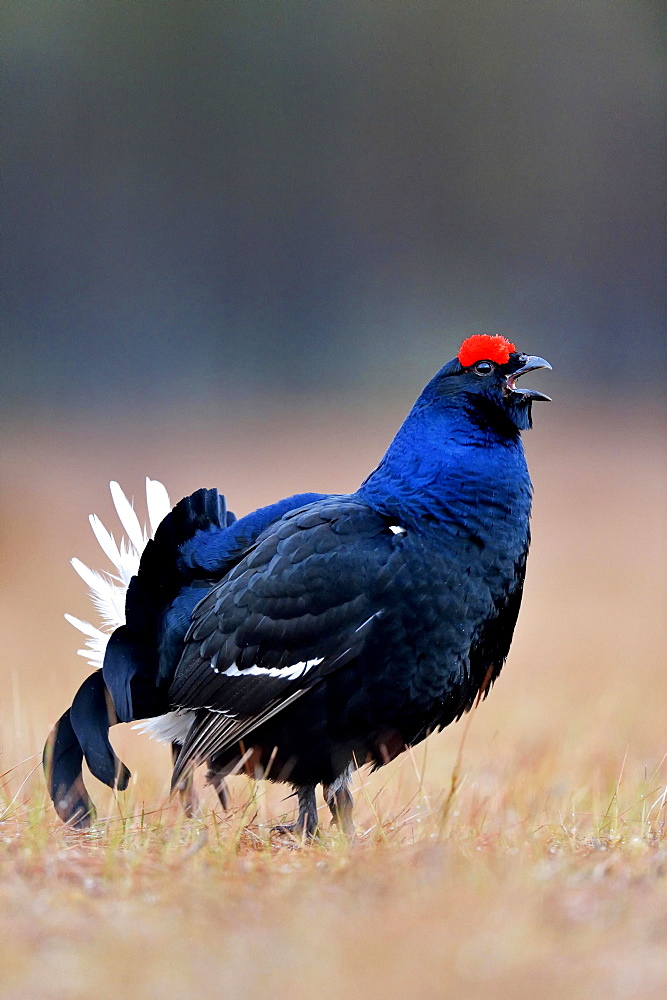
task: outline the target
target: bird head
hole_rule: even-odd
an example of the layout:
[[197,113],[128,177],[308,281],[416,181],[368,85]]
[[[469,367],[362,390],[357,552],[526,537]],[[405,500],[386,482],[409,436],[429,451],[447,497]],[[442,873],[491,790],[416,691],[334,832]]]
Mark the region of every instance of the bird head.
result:
[[504,337],[481,334],[469,337],[461,344],[457,357],[442,368],[427,388],[430,404],[462,407],[477,425],[513,436],[519,431],[532,427],[532,402],[537,401],[550,401],[550,397],[536,390],[519,388],[517,384],[518,379],[530,372],[545,368],[551,370],[551,365],[543,358],[519,352],[514,345]]

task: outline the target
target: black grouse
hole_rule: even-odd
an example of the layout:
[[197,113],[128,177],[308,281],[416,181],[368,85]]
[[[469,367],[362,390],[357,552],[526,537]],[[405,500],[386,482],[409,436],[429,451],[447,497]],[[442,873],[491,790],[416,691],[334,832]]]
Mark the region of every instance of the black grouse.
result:
[[519,376],[550,365],[541,358],[520,353],[502,336],[476,335],[465,340],[458,354],[426,385],[380,463],[355,493],[342,495],[299,494],[235,520],[216,490],[200,490],[181,501],[159,524],[126,591],[125,621],[109,638],[102,669],[89,676],[55,728],[45,753],[49,789],[61,819],[85,825],[93,811],[80,774],[83,756],[94,774],[111,786],[126,786],[129,772],[116,758],[108,740],[108,725],[140,719],[173,743],[176,753],[172,787],[183,786],[196,766],[208,761],[208,776],[224,801],[224,777],[242,765],[254,775],[292,784],[298,796],[299,810],[295,827],[309,837],[317,828],[315,789],[321,783],[333,816],[348,833],[352,831],[350,780],[353,769],[366,763],[379,767],[468,711],[481,691],[485,696],[507,657],[520,605],[530,536],[531,486],[520,435],[531,426],[531,403],[550,397],[516,387]]

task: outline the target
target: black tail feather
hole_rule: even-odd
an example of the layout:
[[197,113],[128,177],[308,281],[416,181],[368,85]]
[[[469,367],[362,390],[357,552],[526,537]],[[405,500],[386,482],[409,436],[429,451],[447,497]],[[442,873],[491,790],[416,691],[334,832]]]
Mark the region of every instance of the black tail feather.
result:
[[83,682],[75,696],[70,712],[71,724],[92,774],[108,786],[124,790],[128,785],[130,773],[126,766],[117,758],[109,741],[108,728],[118,721],[100,671],[96,671]]
[[83,751],[71,723],[69,708],[61,717],[50,734],[45,745],[43,755],[43,765],[48,790],[59,818],[64,822],[81,829],[87,828],[95,815],[94,806],[86,791],[82,774]]
[[114,753],[108,738],[109,728],[117,719],[102,677],[102,672],[98,670],[85,679],[75,696],[72,706],[62,716],[52,731],[44,747],[43,764],[48,790],[57,813],[61,820],[78,828],[87,828],[95,815],[95,810],[84,784],[82,766],[84,758],[92,774],[108,786],[124,790],[128,785],[130,772]]
[[[128,600],[126,623],[134,630],[144,625],[146,612],[150,613],[157,606],[162,607],[178,593],[183,584],[190,582],[192,574],[180,556],[182,547],[200,531],[225,528],[235,520],[234,514],[227,511],[225,498],[215,489],[202,488],[179,502],[160,524],[153,539],[148,542],[142,556],[137,579],[142,598],[139,602],[138,619],[134,620],[134,611]],[[133,599],[140,596],[133,593]]]

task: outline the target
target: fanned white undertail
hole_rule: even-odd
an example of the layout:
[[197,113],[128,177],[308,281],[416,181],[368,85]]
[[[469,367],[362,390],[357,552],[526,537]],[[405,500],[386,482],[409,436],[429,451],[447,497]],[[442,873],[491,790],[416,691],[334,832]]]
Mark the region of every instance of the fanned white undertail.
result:
[[127,537],[121,536],[119,544],[96,515],[91,514],[89,520],[94,534],[104,553],[114,568],[113,572],[93,570],[75,558],[70,561],[74,569],[88,586],[91,599],[101,620],[100,628],[66,613],[66,620],[86,637],[86,647],[77,651],[94,668],[101,668],[109,635],[125,621],[125,596],[131,578],[138,570],[140,558],[148,540],[154,535],[159,524],[172,508],[165,486],[160,482],[146,478],[146,493],[149,527],[142,528],[132,505],[117,482],[110,482],[110,489],[119,519]]

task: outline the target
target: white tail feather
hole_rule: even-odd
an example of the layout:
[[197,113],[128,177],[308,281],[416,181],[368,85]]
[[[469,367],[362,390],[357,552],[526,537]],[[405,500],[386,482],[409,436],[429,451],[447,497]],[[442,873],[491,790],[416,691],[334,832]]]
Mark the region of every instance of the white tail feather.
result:
[[119,569],[121,575],[113,577],[117,580],[127,582],[123,570],[121,553],[115,541],[114,537],[105,527],[95,513],[89,516],[89,522],[96,537],[98,542],[112,564]]
[[136,513],[120,487],[115,481],[110,484],[111,493],[120,521],[129,538],[121,537],[119,545],[96,515],[90,515],[90,523],[96,538],[105,554],[114,567],[115,573],[94,571],[75,558],[71,560],[72,566],[89,588],[91,599],[101,619],[101,629],[71,615],[65,614],[65,619],[86,637],[86,648],[78,650],[79,655],[84,656],[95,669],[101,667],[110,632],[125,622],[125,599],[127,588],[132,577],[138,570],[141,554],[149,538],[153,536],[158,525],[171,508],[166,488],[158,481],[146,479],[147,502],[150,524],[150,533],[141,527]]
[[118,571],[114,578],[127,587],[131,578],[137,571],[141,552],[137,551],[134,545],[121,538],[120,546],[116,545],[115,538],[105,527],[97,516],[93,514],[89,518],[91,526],[102,549]]
[[121,523],[131,542],[138,553],[142,552],[148,538],[146,532],[142,530],[137,516],[130,502],[117,482],[111,481],[110,486],[111,493]]
[[151,538],[155,535],[157,528],[161,522],[171,510],[171,503],[166,489],[162,483],[156,480],[152,480],[146,477],[146,490],[147,504],[150,526]]
[[103,632],[90,624],[65,613],[66,620],[86,636],[86,647],[77,651],[79,655],[87,659],[90,665],[100,667],[103,660],[104,654],[109,637],[107,633]]
[[124,623],[124,601],[126,586],[115,584],[114,579],[110,574],[103,575],[91,569],[74,557],[70,562],[78,574],[89,587],[90,596],[102,620],[102,624],[107,628],[114,629]]

